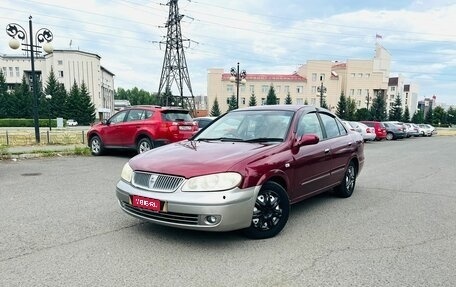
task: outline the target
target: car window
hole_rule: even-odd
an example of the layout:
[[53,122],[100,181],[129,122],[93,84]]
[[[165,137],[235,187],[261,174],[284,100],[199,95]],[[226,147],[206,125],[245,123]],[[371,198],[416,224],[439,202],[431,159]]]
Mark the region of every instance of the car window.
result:
[[136,121],[144,119],[145,110],[144,112],[144,110],[134,109],[135,110],[130,110],[127,117],[127,121]]
[[339,129],[339,133],[340,135],[344,135],[348,133],[347,129],[344,126],[340,121],[336,119],[336,122]]
[[114,115],[109,119],[109,123],[113,124],[123,122],[128,112],[128,110],[123,110],[125,111],[121,111]]
[[326,114],[320,113],[320,116],[323,123],[323,125],[326,131],[326,134],[327,138],[332,138],[337,137],[341,135],[341,133],[340,129],[342,128],[345,132],[342,134],[346,134],[346,130],[345,130],[340,122],[339,122],[333,117]]
[[193,121],[193,120],[188,111],[163,111],[162,113],[162,117],[164,121],[174,121],[172,122],[179,121]]
[[301,117],[299,122],[298,123],[297,132],[297,136],[300,137],[303,135],[308,134],[316,134],[321,140],[323,137],[323,135],[320,123],[317,116],[315,112],[311,112],[311,113],[306,114]]

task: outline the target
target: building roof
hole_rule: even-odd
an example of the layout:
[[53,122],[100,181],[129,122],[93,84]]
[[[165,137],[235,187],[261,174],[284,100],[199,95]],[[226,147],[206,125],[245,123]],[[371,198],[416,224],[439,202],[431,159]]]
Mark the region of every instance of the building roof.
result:
[[[247,74],[245,79],[248,81],[250,80],[269,81],[296,81],[303,82],[307,79],[295,73],[293,74]],[[223,73],[222,76],[222,80],[226,80],[229,81],[232,74],[228,73]]]

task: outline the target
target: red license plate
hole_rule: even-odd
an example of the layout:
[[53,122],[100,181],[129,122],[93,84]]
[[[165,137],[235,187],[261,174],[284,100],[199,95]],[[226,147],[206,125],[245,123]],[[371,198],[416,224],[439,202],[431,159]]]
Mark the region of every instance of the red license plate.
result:
[[160,211],[161,209],[161,204],[160,200],[139,196],[133,195],[132,198],[132,205],[135,207],[146,209],[154,211]]

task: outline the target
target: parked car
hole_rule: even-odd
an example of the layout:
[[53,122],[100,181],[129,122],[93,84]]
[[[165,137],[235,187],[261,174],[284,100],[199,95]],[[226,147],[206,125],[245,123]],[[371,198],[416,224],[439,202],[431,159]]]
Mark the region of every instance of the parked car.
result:
[[208,125],[214,120],[218,117],[206,116],[208,117],[197,117],[193,119],[198,125],[199,130],[204,128]]
[[419,127],[415,124],[411,123],[407,123],[403,124],[406,126],[406,131],[407,137],[411,137],[413,136],[415,137],[420,136],[420,131]]
[[93,155],[102,155],[106,149],[116,148],[129,149],[133,149],[140,153],[145,152],[158,146],[187,139],[191,137],[198,129],[197,125],[193,120],[188,111],[180,108],[171,107],[149,106],[132,106],[119,111],[110,118],[92,126],[87,133],[88,144]]
[[384,139],[386,139],[387,133],[386,129],[382,122],[376,121],[361,121],[361,123],[363,123],[370,127],[373,127],[375,130],[376,136],[375,140],[380,141]]
[[435,128],[432,126],[428,124],[419,124],[420,130],[421,128],[420,132],[422,136],[432,136],[435,132]]
[[375,128],[367,126],[366,124],[359,122],[349,121],[350,125],[358,132],[361,134],[365,142],[367,141],[371,141],[375,140],[376,137]]
[[116,186],[116,194],[122,210],[132,216],[154,223],[181,228],[208,231],[226,231],[242,229],[245,235],[251,238],[268,238],[277,235],[285,226],[289,217],[290,205],[333,188],[338,196],[345,198],[352,196],[356,181],[364,162],[364,143],[360,134],[347,132],[340,120],[332,113],[324,109],[303,105],[264,105],[233,110],[222,116],[188,140],[170,144],[133,157],[123,168],[120,179]]
[[396,122],[382,122],[386,129],[387,133],[386,139],[389,140],[394,140],[401,139],[406,137],[406,132],[402,123]]
[[66,122],[67,126],[77,126],[78,124],[78,122],[77,121],[72,119],[68,119]]

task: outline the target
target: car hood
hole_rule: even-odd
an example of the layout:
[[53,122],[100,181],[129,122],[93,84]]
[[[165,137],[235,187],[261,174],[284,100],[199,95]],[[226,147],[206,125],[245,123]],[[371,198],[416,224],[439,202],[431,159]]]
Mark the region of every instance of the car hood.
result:
[[166,145],[136,156],[130,160],[130,165],[133,170],[137,170],[181,176],[188,178],[200,175],[229,171],[234,171],[230,169],[236,164],[248,158],[256,156],[263,156],[263,153],[277,145],[275,144],[270,145],[255,143],[229,142],[213,141],[215,142],[195,141],[186,141]]

